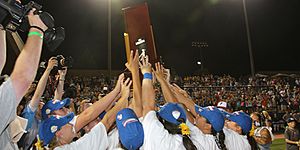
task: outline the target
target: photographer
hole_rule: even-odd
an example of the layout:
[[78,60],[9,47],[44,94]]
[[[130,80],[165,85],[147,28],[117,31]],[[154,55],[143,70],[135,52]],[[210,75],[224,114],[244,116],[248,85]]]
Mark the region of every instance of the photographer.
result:
[[22,117],[27,118],[28,122],[26,129],[27,133],[23,135],[21,139],[18,143],[19,147],[21,148],[21,147],[25,150],[29,149],[34,141],[38,132],[38,126],[41,121],[41,110],[40,110],[42,106],[40,100],[44,92],[47,82],[49,75],[54,66],[57,66],[57,61],[55,57],[51,57],[48,62],[48,65],[45,71],[39,81],[36,89],[33,96],[28,105],[27,104],[24,110],[23,109]]
[[[9,79],[0,86],[0,114],[1,118],[0,127],[0,149],[18,149],[16,144],[11,137],[11,131],[14,131],[14,128],[11,127],[11,123],[16,117],[16,108],[25,94],[28,88],[34,79],[35,75],[36,75],[42,48],[44,31],[47,30],[47,26],[43,23],[38,15],[34,15],[33,13],[36,9],[33,9],[29,12],[28,17],[29,23],[31,27],[29,31],[28,37],[26,42],[19,56],[16,61],[13,71]],[[3,49],[0,50],[3,51]]]

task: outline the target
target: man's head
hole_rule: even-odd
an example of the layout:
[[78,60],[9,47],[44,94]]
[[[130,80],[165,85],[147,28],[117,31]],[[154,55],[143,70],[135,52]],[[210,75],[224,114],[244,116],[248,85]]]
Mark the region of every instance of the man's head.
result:
[[288,118],[287,123],[290,128],[295,128],[296,124],[296,120],[295,119],[291,117],[292,118]]

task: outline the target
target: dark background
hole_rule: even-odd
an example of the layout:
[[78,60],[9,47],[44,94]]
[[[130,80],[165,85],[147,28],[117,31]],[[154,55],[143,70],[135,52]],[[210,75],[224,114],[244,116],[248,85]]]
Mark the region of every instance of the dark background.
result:
[[[162,56],[164,62],[167,67],[175,69],[178,74],[183,75],[190,74],[201,68],[195,63],[200,60],[200,49],[191,46],[193,41],[206,41],[210,47],[202,49],[203,58],[202,62],[206,70],[212,73],[220,74],[224,73],[237,75],[244,74],[250,74],[250,66],[246,31],[243,12],[242,0],[150,0],[146,1],[138,0],[112,0],[112,70],[123,70],[126,59],[123,37],[124,27],[124,22],[122,8],[146,2],[148,3],[151,20],[153,27],[157,51],[158,55]],[[300,47],[300,28],[300,0],[246,0],[253,49],[255,68],[256,72],[263,71],[298,71],[300,67],[299,59],[298,59]],[[43,5],[43,10],[52,14],[55,19],[57,26],[63,26],[66,30],[66,39],[56,52],[52,53],[47,51],[43,51],[42,60],[46,60],[51,56],[58,54],[62,54],[66,56],[72,56],[75,60],[73,68],[78,69],[107,69],[108,54],[107,50],[108,0],[37,0],[35,1]],[[23,1],[24,4],[29,1]]]

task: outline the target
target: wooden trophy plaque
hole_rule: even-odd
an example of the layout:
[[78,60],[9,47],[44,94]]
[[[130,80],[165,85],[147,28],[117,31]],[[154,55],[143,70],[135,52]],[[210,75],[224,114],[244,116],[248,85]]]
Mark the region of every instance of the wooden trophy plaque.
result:
[[154,38],[151,24],[150,19],[147,3],[145,3],[136,6],[124,8],[122,9],[124,14],[125,26],[125,30],[124,37],[126,50],[127,60],[129,61],[130,54],[130,50],[134,50],[138,49],[139,51],[140,57],[144,56],[145,54],[149,56],[149,62],[153,65],[155,64],[154,63],[158,61],[157,55],[155,47]]

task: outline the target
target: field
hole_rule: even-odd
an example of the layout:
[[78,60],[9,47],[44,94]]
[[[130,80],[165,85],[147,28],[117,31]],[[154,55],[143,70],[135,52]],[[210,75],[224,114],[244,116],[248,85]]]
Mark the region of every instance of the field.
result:
[[285,148],[285,139],[284,138],[282,139],[275,139],[272,144],[271,146],[271,150],[284,150]]

